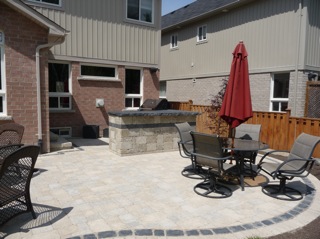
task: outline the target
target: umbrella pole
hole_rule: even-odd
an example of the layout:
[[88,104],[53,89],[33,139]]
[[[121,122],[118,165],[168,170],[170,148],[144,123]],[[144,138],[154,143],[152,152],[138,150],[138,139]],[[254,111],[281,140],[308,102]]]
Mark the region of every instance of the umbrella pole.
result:
[[231,154],[232,157],[230,161],[230,163],[231,165],[233,160],[232,159],[234,155],[234,150],[232,148],[234,148],[234,144],[235,132],[235,128],[232,128],[230,124],[229,127],[229,138],[231,138]]

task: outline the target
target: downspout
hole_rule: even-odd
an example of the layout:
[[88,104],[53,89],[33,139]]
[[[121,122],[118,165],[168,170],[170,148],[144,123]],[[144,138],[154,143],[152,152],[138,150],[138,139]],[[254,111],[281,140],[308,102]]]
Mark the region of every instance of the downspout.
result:
[[299,7],[299,20],[298,33],[297,50],[297,54],[295,68],[295,79],[294,77],[295,82],[294,97],[293,112],[293,116],[296,116],[297,114],[297,103],[298,81],[298,71],[300,59],[300,50],[301,36],[302,18],[302,10],[303,0],[300,0]]
[[40,73],[40,51],[45,48],[50,48],[55,45],[61,44],[64,40],[64,37],[62,37],[62,40],[60,39],[57,41],[50,43],[39,45],[37,46],[36,51],[36,75],[37,95],[37,107],[38,127],[38,134],[37,132],[38,140],[38,146],[40,146],[40,152],[42,152],[42,127],[42,119],[41,100],[41,89],[40,82],[41,84]]

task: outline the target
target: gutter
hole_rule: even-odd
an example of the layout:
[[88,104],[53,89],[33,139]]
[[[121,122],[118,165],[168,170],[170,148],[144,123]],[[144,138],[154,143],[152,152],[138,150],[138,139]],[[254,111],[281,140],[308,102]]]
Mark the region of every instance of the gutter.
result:
[[39,45],[37,46],[36,51],[36,75],[37,95],[37,108],[38,128],[38,134],[37,132],[38,140],[38,146],[40,146],[40,150],[42,150],[42,135],[43,137],[42,130],[42,119],[41,100],[41,89],[40,82],[41,84],[40,73],[40,51],[45,48],[50,48],[55,45],[62,44],[60,43],[64,42],[64,36],[55,41],[55,42]]

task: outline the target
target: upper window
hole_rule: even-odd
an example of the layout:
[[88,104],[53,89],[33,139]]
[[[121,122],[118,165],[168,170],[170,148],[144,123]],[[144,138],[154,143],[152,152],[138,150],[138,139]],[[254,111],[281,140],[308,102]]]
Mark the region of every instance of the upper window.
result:
[[99,80],[117,79],[117,72],[116,67],[110,66],[106,66],[88,65],[81,65],[81,75],[80,80],[81,78]]
[[207,40],[207,26],[205,25],[198,27],[197,34],[197,42],[199,42]]
[[70,68],[69,64],[61,63],[49,63],[49,107],[50,109],[59,110],[70,110],[71,108],[71,91]]
[[290,73],[278,73],[280,74],[275,74],[273,75],[272,84],[271,91],[272,89],[271,95],[271,99],[270,110],[273,111],[280,112],[285,111],[288,107],[289,86],[290,77]]
[[61,6],[61,1],[63,0],[28,0],[31,2],[41,3],[55,6]]
[[153,18],[154,0],[127,0],[127,18],[130,19],[145,22],[149,23],[153,23]]
[[142,77],[141,70],[137,69],[126,69],[125,72],[125,107],[128,108],[138,108],[141,106],[142,96]]
[[6,106],[5,102],[6,96],[6,88],[5,71],[5,67],[4,50],[5,46],[4,45],[4,33],[0,31],[0,115],[2,114],[6,114]]
[[178,36],[176,35],[172,35],[171,37],[171,41],[170,48],[172,49],[173,48],[177,48],[178,46]]

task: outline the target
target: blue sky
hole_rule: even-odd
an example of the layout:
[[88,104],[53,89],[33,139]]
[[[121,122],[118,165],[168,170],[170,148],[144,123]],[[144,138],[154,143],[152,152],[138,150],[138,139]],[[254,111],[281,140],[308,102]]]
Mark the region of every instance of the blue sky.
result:
[[189,4],[190,3],[197,1],[195,0],[162,0],[162,15],[164,15],[173,11],[184,6]]

